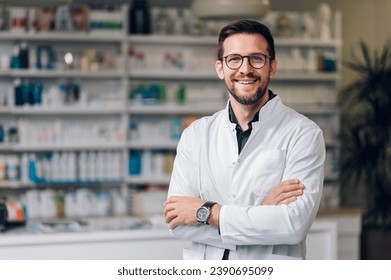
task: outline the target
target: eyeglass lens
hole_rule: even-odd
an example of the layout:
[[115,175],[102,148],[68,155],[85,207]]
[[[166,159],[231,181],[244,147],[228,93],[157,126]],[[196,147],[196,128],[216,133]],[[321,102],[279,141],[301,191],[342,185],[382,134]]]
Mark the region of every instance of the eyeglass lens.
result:
[[237,69],[241,67],[244,58],[248,58],[248,60],[251,66],[256,69],[260,69],[261,68],[265,65],[267,56],[263,54],[255,54],[248,56],[242,56],[238,54],[231,54],[233,55],[229,55],[225,58],[227,66],[232,69]]

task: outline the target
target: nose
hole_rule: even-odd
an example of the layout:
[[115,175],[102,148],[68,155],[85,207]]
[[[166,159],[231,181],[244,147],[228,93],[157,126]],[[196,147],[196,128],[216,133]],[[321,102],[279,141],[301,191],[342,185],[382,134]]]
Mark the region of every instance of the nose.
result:
[[249,73],[254,71],[254,69],[250,64],[249,57],[243,57],[243,61],[241,67],[239,69],[241,73]]

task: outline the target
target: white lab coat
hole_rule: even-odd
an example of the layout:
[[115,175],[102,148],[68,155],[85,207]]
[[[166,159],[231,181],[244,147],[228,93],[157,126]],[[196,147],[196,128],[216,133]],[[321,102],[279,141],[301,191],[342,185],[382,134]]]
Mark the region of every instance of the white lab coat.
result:
[[[177,154],[167,196],[195,196],[222,204],[219,220],[220,230],[209,225],[180,225],[171,231],[172,236],[192,241],[191,246],[183,250],[183,259],[222,259],[224,249],[230,249],[230,259],[305,259],[305,239],[317,212],[323,187],[325,152],[325,146],[322,131],[314,122],[284,105],[278,95],[262,107],[259,113],[259,121],[252,124],[253,128],[249,139],[239,156],[238,150],[235,125],[229,121],[228,107],[210,116],[202,118],[192,123],[183,133],[177,148]],[[289,179],[298,179],[305,185],[304,194],[291,204],[275,206],[259,206],[266,194],[282,181]]]

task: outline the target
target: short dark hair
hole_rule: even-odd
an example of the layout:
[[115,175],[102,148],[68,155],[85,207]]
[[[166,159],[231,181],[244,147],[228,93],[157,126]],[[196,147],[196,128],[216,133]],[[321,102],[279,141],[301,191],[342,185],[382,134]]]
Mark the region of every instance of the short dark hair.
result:
[[275,51],[274,40],[269,28],[265,25],[256,21],[250,20],[239,20],[230,23],[221,29],[218,40],[219,48],[218,47],[217,59],[222,61],[224,51],[223,44],[226,39],[232,35],[241,33],[248,34],[259,34],[265,38],[268,44],[268,51],[271,59],[275,59]]

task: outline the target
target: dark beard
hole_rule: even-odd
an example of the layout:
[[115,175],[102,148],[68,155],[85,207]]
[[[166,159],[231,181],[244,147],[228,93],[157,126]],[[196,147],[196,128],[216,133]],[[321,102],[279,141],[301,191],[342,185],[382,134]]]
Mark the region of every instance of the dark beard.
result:
[[256,104],[258,101],[262,99],[262,98],[266,93],[266,88],[264,87],[258,87],[255,95],[248,98],[243,97],[236,94],[235,90],[230,91],[229,89],[228,89],[230,93],[238,103],[248,106]]

